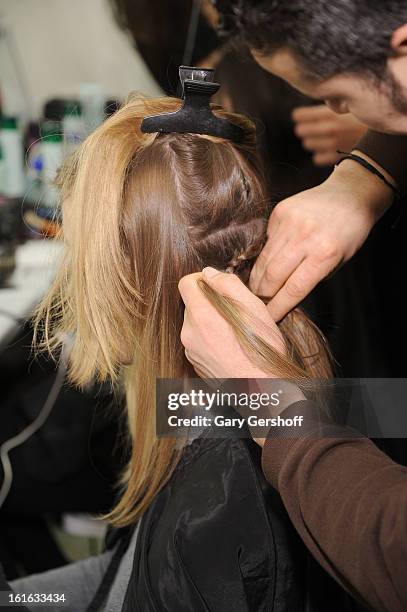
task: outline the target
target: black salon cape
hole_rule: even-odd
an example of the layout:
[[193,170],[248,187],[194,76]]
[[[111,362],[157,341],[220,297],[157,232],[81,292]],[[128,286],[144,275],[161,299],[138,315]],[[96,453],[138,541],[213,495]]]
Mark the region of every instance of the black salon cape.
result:
[[340,588],[311,558],[291,525],[277,493],[265,480],[260,468],[260,448],[250,439],[211,439],[199,438],[186,448],[180,463],[169,482],[157,497],[142,520],[130,579],[123,607],[123,612],[247,612],[317,612],[356,610],[349,598]]
[[269,487],[263,488],[265,484],[250,453],[249,444],[242,440],[217,440],[199,439],[186,448],[182,461],[173,477],[150,508],[141,525],[132,574],[124,604],[124,612],[137,610],[182,612],[231,611],[301,610],[301,577],[298,571],[301,567],[293,561],[297,542],[282,511],[280,503]]

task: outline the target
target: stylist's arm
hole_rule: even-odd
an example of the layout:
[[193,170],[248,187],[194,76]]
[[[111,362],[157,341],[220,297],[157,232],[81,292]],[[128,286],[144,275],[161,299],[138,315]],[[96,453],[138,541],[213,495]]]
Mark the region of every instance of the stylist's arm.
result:
[[[264,474],[271,484],[278,489],[292,521],[306,545],[323,567],[345,588],[374,610],[390,612],[405,612],[407,608],[407,469],[394,463],[366,439],[346,437],[346,430],[338,429],[338,436],[321,438],[270,438],[263,442],[262,461]],[[179,289],[185,304],[185,319],[181,337],[188,358],[200,376],[221,378],[228,377],[264,377],[265,373],[253,366],[240,347],[231,328],[202,294],[196,282],[202,274],[192,274],[180,280]],[[251,313],[254,324],[268,330],[266,340],[278,350],[283,350],[282,340],[267,308],[234,276],[209,269],[203,270],[203,276],[207,283],[224,295],[232,295]]]

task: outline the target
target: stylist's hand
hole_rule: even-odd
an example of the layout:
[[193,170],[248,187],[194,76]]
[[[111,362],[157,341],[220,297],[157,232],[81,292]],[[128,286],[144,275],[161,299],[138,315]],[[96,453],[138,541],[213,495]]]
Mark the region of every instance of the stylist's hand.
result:
[[[203,378],[245,378],[256,379],[273,378],[273,372],[265,373],[251,362],[241,347],[231,327],[202,293],[197,283],[198,279],[204,279],[208,285],[223,295],[231,296],[250,316],[253,331],[257,332],[262,338],[280,352],[285,353],[286,349],[282,336],[263,302],[253,295],[237,276],[221,272],[211,268],[205,268],[202,273],[191,274],[182,278],[179,283],[179,290],[185,305],[184,322],[181,333],[181,341],[185,348],[185,353],[198,375]],[[292,382],[278,379],[278,388],[283,390],[278,407],[269,413],[265,407],[263,417],[275,416],[291,404],[304,398],[303,393]],[[262,381],[252,380],[253,392],[270,392],[269,382],[265,381],[265,388],[261,389]],[[256,443],[263,447],[266,439],[257,437],[258,429],[249,428]]]
[[[373,226],[391,204],[393,197],[391,189],[369,171],[350,160],[344,160],[333,172],[327,180],[318,186],[295,195],[281,202],[274,208],[269,221],[267,242],[257,260],[250,277],[250,287],[255,294],[271,298],[268,307],[273,320],[279,321],[308,295],[317,284],[354,255],[364,242]],[[376,164],[361,152],[357,151],[359,155]],[[392,181],[391,176],[387,174],[388,180]],[[385,171],[376,165],[386,175]]]
[[191,274],[182,278],[179,283],[179,290],[185,305],[184,323],[181,334],[181,341],[185,348],[185,354],[199,376],[206,378],[261,378],[273,376],[257,368],[249,359],[241,347],[231,327],[206,298],[196,282],[202,278],[213,288],[223,295],[232,297],[249,313],[253,326],[253,330],[257,332],[278,351],[285,352],[285,346],[280,332],[270,315],[267,308],[261,300],[252,294],[236,275],[220,272],[212,268],[205,268],[202,273]]
[[336,113],[323,103],[323,105],[299,107],[293,111],[292,116],[295,125],[294,132],[300,138],[305,149],[313,153],[313,161],[316,166],[334,165],[340,159],[337,150],[348,151],[354,148],[368,128],[350,113],[342,114]]

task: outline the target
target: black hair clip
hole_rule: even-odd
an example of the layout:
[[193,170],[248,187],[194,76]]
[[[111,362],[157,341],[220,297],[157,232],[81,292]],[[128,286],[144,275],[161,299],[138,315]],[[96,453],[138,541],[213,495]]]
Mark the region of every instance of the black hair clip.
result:
[[238,142],[242,140],[244,133],[243,129],[227,120],[217,117],[210,108],[210,98],[218,91],[220,84],[213,82],[214,70],[182,66],[178,69],[183,93],[182,97],[184,101],[183,105],[177,112],[165,113],[144,117],[141,126],[141,131],[145,133],[165,132],[206,134],[216,136]]

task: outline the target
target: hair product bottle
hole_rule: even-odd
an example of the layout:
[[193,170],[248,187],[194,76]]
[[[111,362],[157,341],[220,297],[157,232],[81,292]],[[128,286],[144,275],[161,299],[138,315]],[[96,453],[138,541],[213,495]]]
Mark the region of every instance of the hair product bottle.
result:
[[105,114],[104,110],[105,104],[105,96],[102,87],[97,83],[84,83],[80,85],[79,95],[83,111],[84,126],[85,128],[86,134],[88,134],[98,127],[102,123],[105,118]]
[[57,171],[63,160],[63,136],[60,123],[55,121],[43,121],[41,130],[42,134],[41,147],[42,169],[42,188],[43,194],[41,200],[42,204],[50,209],[49,214],[44,216],[53,216],[58,202],[58,192],[56,188],[53,184]]
[[62,122],[62,128],[64,139],[64,155],[68,155],[74,151],[77,148],[84,138],[85,132],[82,115],[82,107],[79,101],[72,100],[65,103],[64,112]]

